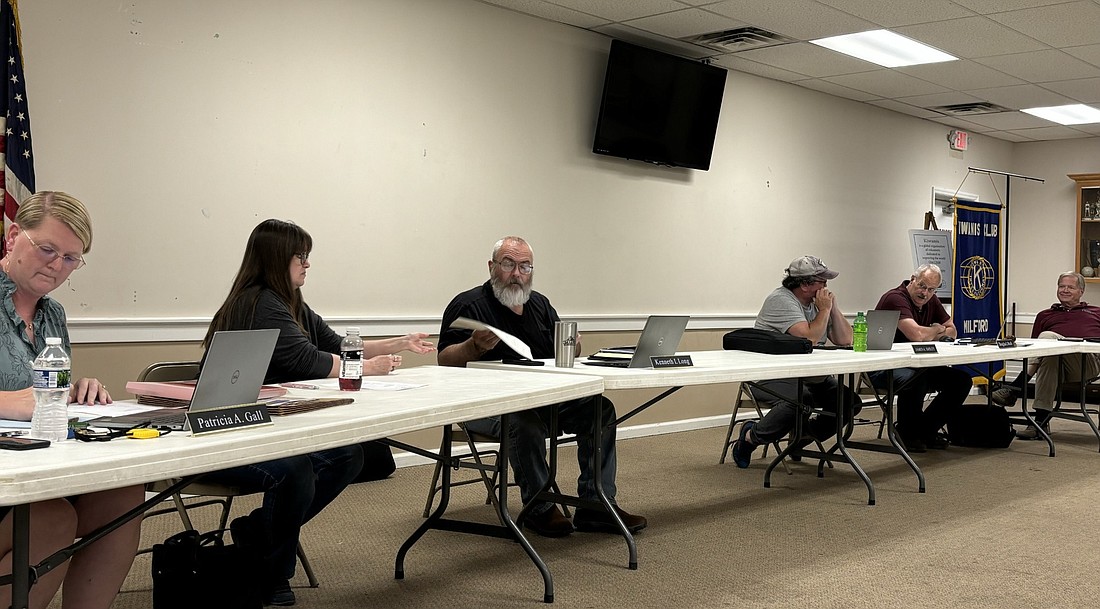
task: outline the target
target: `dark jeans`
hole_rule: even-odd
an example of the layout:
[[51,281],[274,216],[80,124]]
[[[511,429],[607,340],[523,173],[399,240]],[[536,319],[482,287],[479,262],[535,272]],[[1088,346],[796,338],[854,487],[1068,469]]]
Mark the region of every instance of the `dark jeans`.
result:
[[[803,416],[803,431],[820,442],[836,434],[837,424],[836,418],[837,380],[827,376],[824,380],[804,381],[801,400],[797,400],[797,379],[783,379],[754,383],[761,388],[751,391],[758,402],[768,404],[770,408],[763,418],[753,426],[752,431],[756,443],[767,444],[778,441],[793,430],[798,416]],[[845,386],[843,390],[844,409],[843,414],[845,423],[860,411],[861,403],[854,391]],[[818,408],[826,411],[812,416],[798,405],[799,402],[809,408]]]
[[338,496],[359,473],[363,465],[363,451],[358,444],[212,472],[201,477],[201,481],[226,485],[240,489],[242,493],[264,492],[263,505],[248,516],[252,523],[266,537],[261,541],[267,550],[264,556],[267,577],[274,579],[290,579],[294,574],[297,546],[301,527]]
[[[605,430],[602,440],[602,486],[607,497],[614,503],[616,492],[616,428],[610,424],[615,420],[614,405],[601,395],[567,402],[560,405],[558,419],[560,431],[577,435],[577,458],[580,470],[578,481],[578,494],[582,499],[597,500],[592,464],[594,449],[591,433],[593,418],[598,412]],[[524,504],[528,503],[550,478],[545,457],[545,444],[549,434],[549,407],[544,407],[510,414],[510,445],[509,458]],[[494,437],[500,437],[500,417],[493,417],[467,422],[466,426],[469,430]],[[532,508],[531,514],[540,514],[551,508],[551,503],[545,503]]]
[[[897,398],[897,426],[903,437],[909,436],[923,440],[934,436],[947,422],[952,410],[961,405],[968,395],[972,386],[971,376],[963,370],[944,366],[920,369],[904,368],[894,370],[894,387]],[[885,390],[889,371],[878,371],[869,374],[872,383],[877,389]],[[932,391],[939,392],[926,409],[924,406],[925,396]]]

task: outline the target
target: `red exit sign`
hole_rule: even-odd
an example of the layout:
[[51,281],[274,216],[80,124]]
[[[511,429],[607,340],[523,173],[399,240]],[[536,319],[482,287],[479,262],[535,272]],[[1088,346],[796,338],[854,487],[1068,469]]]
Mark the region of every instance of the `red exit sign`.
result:
[[968,144],[968,132],[957,130],[951,130],[948,135],[948,140],[952,150],[963,151],[967,150]]

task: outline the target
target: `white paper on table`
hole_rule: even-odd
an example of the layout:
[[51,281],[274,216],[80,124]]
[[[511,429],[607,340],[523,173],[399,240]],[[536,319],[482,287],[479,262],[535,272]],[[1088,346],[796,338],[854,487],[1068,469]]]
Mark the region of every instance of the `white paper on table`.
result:
[[482,322],[463,317],[460,317],[451,324],[451,327],[475,330],[488,330],[492,332],[502,340],[506,345],[514,350],[518,354],[527,359],[534,359],[530,348],[522,340],[515,336]]
[[370,381],[363,379],[361,386],[361,390],[385,391],[398,391],[428,386],[425,384],[417,384],[386,381]]
[[0,430],[21,429],[31,429],[31,422],[29,421],[14,420],[8,419],[0,419]]
[[122,404],[116,403],[102,405],[98,404],[89,406],[81,404],[70,404],[68,407],[69,416],[111,417],[118,416],[122,416],[144,412],[152,410],[156,410],[161,407],[131,403]]

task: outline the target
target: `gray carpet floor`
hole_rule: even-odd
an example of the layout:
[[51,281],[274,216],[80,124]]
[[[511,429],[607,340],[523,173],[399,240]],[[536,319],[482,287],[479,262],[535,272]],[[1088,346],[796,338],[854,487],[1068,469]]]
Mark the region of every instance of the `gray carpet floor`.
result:
[[[529,537],[554,574],[557,607],[813,607],[817,608],[958,607],[1095,607],[1097,574],[1100,570],[1096,513],[1100,500],[1100,459],[1095,438],[1083,423],[1053,422],[1059,456],[1049,459],[1043,443],[1017,441],[1005,450],[953,448],[915,456],[927,477],[927,492],[919,495],[915,475],[895,456],[867,453],[856,454],[878,488],[877,506],[867,506],[865,485],[842,463],[818,479],[814,463],[793,464],[791,475],[777,469],[771,489],[762,488],[765,460],[758,450],[749,469],[717,463],[724,427],[619,441],[619,504],[647,517],[651,526],[637,535],[639,570],[627,570],[627,548],[621,537],[581,532],[562,539]],[[392,479],[353,486],[304,529],[303,541],[321,586],[310,590],[300,572],[293,581],[300,606],[318,609],[356,607],[454,608],[542,606],[542,579],[518,546],[509,541],[430,531],[409,554],[403,582],[392,578],[396,549],[418,523],[432,468],[424,466],[399,469]],[[150,557],[141,555],[114,606],[121,609],[151,606]],[[492,522],[492,516],[477,485],[455,491],[452,515]],[[176,517],[147,519],[142,535],[150,544],[179,530]],[[562,481],[576,476],[575,451],[564,449]],[[249,510],[255,498],[242,498],[233,513]],[[856,437],[873,438],[874,426],[861,426]]]

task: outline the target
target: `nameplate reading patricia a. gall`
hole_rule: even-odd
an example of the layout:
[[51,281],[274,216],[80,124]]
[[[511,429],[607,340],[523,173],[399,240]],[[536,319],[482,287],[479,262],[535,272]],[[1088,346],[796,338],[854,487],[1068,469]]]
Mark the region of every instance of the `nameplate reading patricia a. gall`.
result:
[[693,363],[690,355],[673,355],[671,356],[651,356],[650,358],[653,369],[683,367],[692,367]]
[[192,435],[197,435],[272,424],[271,417],[265,403],[250,404],[186,413]]
[[937,345],[933,344],[913,344],[912,347],[914,353],[919,354],[938,353]]

